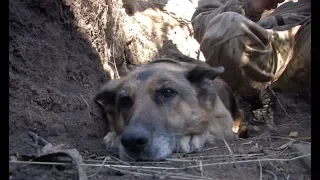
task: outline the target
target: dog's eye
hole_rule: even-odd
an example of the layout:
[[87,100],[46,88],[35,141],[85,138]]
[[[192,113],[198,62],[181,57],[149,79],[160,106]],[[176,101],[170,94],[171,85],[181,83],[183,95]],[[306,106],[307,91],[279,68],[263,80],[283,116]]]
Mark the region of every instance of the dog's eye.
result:
[[162,89],[161,93],[163,97],[168,98],[169,98],[173,97],[176,93],[174,90],[167,88],[163,89]]
[[124,97],[120,97],[119,101],[119,105],[122,107],[123,107],[127,108],[132,106],[133,102],[131,98],[132,97],[126,96],[122,96]]

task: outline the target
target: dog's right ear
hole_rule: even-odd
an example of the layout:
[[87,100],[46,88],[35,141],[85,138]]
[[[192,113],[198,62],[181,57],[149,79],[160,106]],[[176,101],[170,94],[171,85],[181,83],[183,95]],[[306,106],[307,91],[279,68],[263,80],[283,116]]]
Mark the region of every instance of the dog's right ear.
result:
[[101,88],[97,94],[95,95],[94,100],[97,103],[104,108],[105,111],[107,111],[114,107],[116,98],[116,92],[117,88],[121,81],[120,79],[113,79],[115,80],[111,80]]
[[209,67],[210,66],[198,65],[194,67],[189,71],[187,72],[186,76],[188,80],[192,83],[199,83],[203,82],[203,80],[207,79],[212,80],[216,78],[216,77],[221,75],[225,70],[223,66]]

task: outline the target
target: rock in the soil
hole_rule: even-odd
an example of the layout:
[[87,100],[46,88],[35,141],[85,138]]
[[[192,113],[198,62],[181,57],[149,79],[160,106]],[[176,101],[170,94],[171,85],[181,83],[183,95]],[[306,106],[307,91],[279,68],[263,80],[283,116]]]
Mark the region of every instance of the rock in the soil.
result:
[[298,132],[291,132],[289,135],[289,137],[298,137]]
[[[298,152],[302,155],[305,155],[311,153],[311,144],[307,144],[297,143],[298,144],[293,144],[291,147],[292,150],[296,152]],[[300,159],[306,167],[307,169],[311,171],[311,155],[309,156],[307,156]]]

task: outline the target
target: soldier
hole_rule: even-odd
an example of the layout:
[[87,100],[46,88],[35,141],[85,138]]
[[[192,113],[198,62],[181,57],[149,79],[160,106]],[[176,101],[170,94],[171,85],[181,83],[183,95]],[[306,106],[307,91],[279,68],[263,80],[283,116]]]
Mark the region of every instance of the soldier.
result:
[[[200,43],[200,48],[208,64],[212,66],[224,65],[226,71],[222,76],[235,93],[243,97],[256,97],[269,86],[283,90],[291,90],[310,89],[311,76],[311,4],[310,0],[299,0],[282,2],[285,0],[199,0],[197,8],[192,18],[192,23],[195,39]],[[272,9],[276,9],[269,14],[264,11]]]

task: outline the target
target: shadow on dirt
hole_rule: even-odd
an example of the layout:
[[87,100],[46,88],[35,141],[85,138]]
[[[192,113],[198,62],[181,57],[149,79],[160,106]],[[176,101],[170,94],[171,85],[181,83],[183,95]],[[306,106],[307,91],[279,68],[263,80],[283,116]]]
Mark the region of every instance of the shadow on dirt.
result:
[[62,143],[79,148],[80,152],[103,153],[104,148],[101,144],[101,139],[105,133],[105,128],[101,125],[105,122],[90,113],[91,99],[95,92],[109,79],[108,75],[102,67],[100,58],[90,42],[80,33],[74,22],[74,17],[71,11],[59,0],[49,0],[45,1],[37,0],[11,0],[9,4],[9,117],[9,153],[28,154],[34,154],[39,147],[27,135],[28,131],[32,131],[43,137],[48,141],[57,144]]

